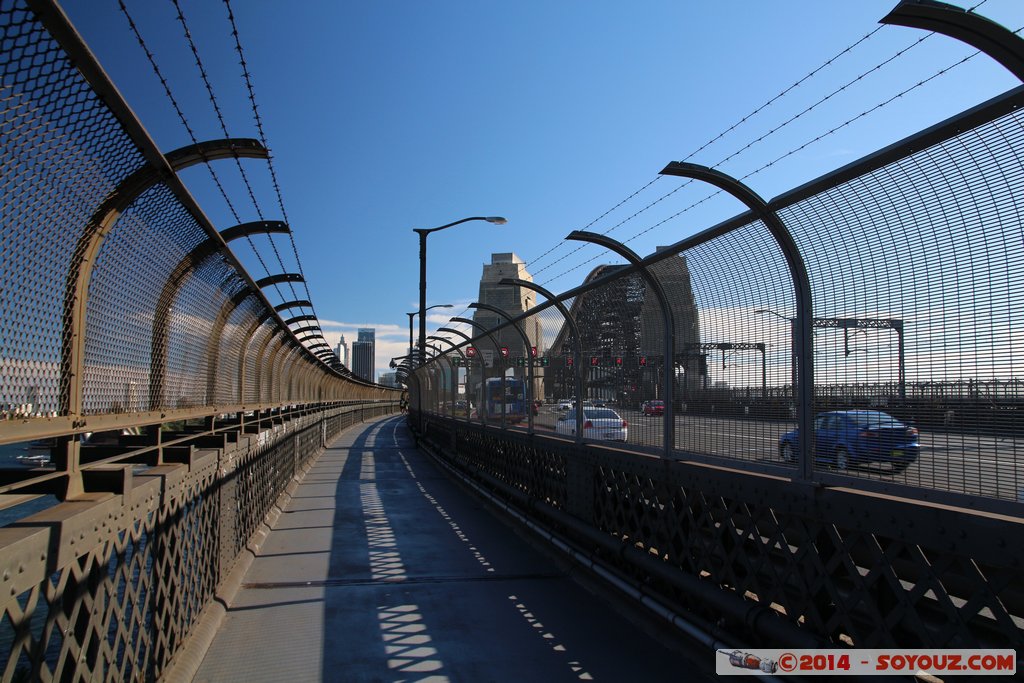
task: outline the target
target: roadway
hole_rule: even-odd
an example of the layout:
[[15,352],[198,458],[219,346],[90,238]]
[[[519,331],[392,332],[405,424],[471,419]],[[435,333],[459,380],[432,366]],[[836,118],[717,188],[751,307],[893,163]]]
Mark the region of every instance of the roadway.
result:
[[[920,431],[921,454],[904,472],[892,475],[887,465],[875,464],[851,467],[848,474],[898,482],[915,486],[1018,501],[1024,493],[1024,439],[953,431]],[[778,447],[780,436],[796,427],[795,422],[701,416],[683,414],[675,417],[676,436],[675,447],[681,458],[686,452],[745,461],[783,464]],[[645,416],[638,410],[614,408],[628,423],[628,443],[648,450],[661,448],[663,441],[663,416]],[[552,431],[556,420],[563,413],[552,406],[544,406],[534,422],[538,431]]]
[[263,540],[237,592],[227,597],[227,612],[193,681],[443,681],[712,681],[715,653],[674,636],[672,628],[636,614],[627,619],[577,568],[545,554],[447,477],[429,456],[415,448],[403,418],[393,417],[351,428],[326,450],[305,476]]

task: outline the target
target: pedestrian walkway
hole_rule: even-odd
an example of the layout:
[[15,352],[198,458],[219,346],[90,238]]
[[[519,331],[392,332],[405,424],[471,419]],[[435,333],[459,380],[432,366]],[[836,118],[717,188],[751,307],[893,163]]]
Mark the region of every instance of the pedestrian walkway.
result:
[[570,570],[538,551],[449,479],[428,456],[415,448],[401,416],[350,428],[319,458],[296,491],[258,552],[196,676],[196,681],[345,681],[669,681],[712,679],[713,653],[700,651],[688,656],[662,645],[567,575]]

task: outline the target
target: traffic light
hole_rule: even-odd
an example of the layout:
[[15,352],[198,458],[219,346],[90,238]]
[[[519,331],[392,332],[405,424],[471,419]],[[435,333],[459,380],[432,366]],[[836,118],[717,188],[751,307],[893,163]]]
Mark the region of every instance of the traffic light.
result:
[[648,364],[647,357],[645,356],[640,356],[639,359],[639,366],[642,367],[646,367]]
[[549,358],[546,356],[544,356],[539,359],[539,365],[542,367],[548,367],[549,363]]
[[504,346],[500,348],[501,357],[508,359],[510,354],[508,347]]
[[538,355],[538,351],[537,346],[531,346],[531,356],[535,359]]
[[575,366],[574,365],[574,356],[570,355],[565,357],[565,365],[569,367]]
[[466,352],[467,358],[471,358],[475,357],[477,353],[477,349],[471,346],[467,348]]
[[600,365],[600,357],[596,356],[591,356],[590,359],[590,364],[592,367],[596,367]]
[[526,359],[522,357],[516,357],[515,362],[517,367],[525,367],[526,363]]
[[616,367],[622,367],[623,363],[623,358],[621,357],[615,357],[614,362]]

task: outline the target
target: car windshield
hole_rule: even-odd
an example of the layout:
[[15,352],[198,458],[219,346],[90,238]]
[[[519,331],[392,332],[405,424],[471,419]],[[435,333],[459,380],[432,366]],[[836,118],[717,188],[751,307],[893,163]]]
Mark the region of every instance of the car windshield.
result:
[[663,405],[663,401],[657,400],[653,400],[655,401],[650,401],[649,404],[653,406],[659,406]]
[[617,413],[610,409],[586,409],[584,412],[586,419],[621,419]]
[[879,411],[860,411],[848,413],[850,420],[860,429],[884,428],[904,427],[904,424],[886,413]]

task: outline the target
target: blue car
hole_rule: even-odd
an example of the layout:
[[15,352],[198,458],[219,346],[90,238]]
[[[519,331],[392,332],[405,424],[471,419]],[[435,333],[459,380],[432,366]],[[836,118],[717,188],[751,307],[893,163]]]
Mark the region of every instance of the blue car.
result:
[[[814,448],[815,460],[833,465],[840,470],[846,470],[852,465],[874,462],[890,464],[894,473],[905,469],[918,458],[920,451],[918,430],[901,422],[884,412],[868,410],[847,410],[821,413],[814,418],[815,441]],[[799,431],[793,430],[782,435],[779,442],[780,455],[785,462],[795,462],[798,449]]]

